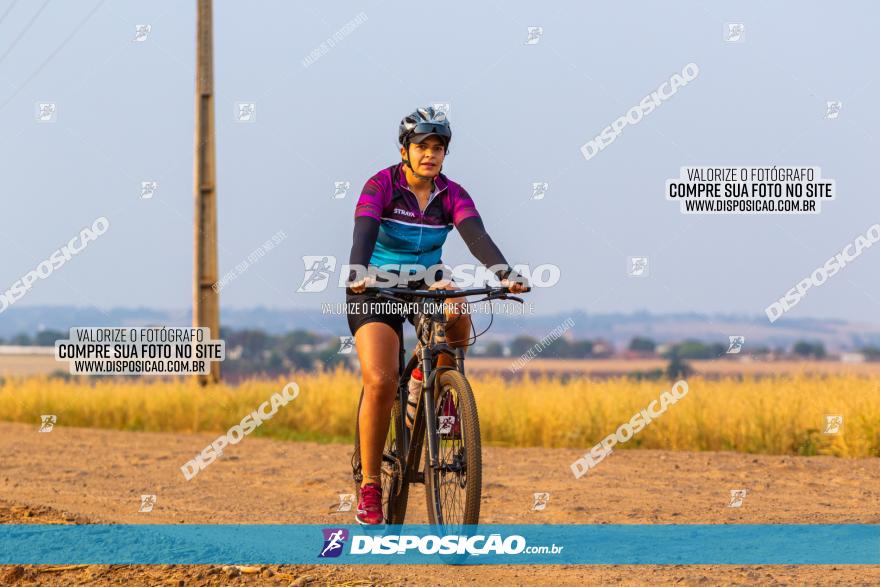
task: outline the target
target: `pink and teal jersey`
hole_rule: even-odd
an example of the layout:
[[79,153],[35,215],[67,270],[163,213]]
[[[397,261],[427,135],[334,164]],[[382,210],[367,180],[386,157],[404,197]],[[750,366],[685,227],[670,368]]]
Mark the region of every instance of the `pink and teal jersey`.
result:
[[442,247],[450,230],[466,218],[479,215],[473,201],[465,189],[442,174],[434,179],[435,188],[423,213],[420,209],[416,196],[409,188],[403,168],[402,162],[382,170],[367,181],[357,202],[355,217],[365,216],[377,219],[380,223],[379,233],[369,264],[379,267],[390,264],[415,264],[427,267],[441,262]]

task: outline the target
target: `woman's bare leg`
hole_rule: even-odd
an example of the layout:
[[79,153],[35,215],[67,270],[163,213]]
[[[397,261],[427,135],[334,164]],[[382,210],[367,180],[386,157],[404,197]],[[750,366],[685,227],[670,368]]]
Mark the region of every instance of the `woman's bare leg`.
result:
[[392,408],[398,381],[399,341],[397,333],[389,325],[378,322],[369,322],[358,328],[355,335],[355,344],[361,366],[364,394],[359,415],[359,437],[363,478],[362,485],[372,482],[381,484],[381,458],[388,432]]

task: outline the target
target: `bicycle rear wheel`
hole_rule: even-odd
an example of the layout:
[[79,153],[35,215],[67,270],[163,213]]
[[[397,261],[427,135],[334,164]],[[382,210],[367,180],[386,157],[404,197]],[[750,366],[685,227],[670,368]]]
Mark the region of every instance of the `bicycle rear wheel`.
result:
[[[402,438],[399,432],[403,423],[399,395],[397,393],[392,407],[391,420],[385,446],[383,450],[381,469],[381,477],[383,508],[383,513],[386,524],[403,524],[406,513],[408,499],[409,485],[403,481],[402,464],[405,458],[402,452]],[[359,427],[359,418],[356,417],[354,452],[352,456],[352,466],[355,489],[355,496],[357,496],[363,477],[360,456]],[[358,405],[358,415],[363,401],[363,388]]]
[[[433,417],[438,430],[438,467],[431,470],[428,442],[425,442],[425,479],[428,516],[431,524],[442,527],[445,532],[454,532],[457,526],[478,524],[480,509],[482,472],[480,430],[476,405],[472,390],[468,381],[459,371],[446,370],[438,375],[435,391],[435,413]],[[450,400],[455,409],[444,415],[444,404]],[[450,413],[455,420],[449,421]]]

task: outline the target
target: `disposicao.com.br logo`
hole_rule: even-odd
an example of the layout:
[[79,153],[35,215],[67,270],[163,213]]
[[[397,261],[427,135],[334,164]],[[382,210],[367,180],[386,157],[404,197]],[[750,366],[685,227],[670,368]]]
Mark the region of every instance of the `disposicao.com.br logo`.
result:
[[[347,554],[354,555],[402,555],[411,554],[434,555],[472,555],[560,554],[564,547],[554,544],[547,546],[528,546],[525,537],[515,534],[504,537],[496,532],[487,536],[483,534],[469,535],[438,535],[392,534],[379,536],[365,535],[351,536],[351,544]],[[323,546],[318,558],[337,557],[343,552],[344,545],[349,537],[347,530],[340,528],[324,528],[323,533]]]
[[322,549],[318,556],[321,558],[331,558],[338,557],[342,554],[345,543],[349,536],[349,531],[344,528],[326,528],[322,530],[323,536],[323,544]]

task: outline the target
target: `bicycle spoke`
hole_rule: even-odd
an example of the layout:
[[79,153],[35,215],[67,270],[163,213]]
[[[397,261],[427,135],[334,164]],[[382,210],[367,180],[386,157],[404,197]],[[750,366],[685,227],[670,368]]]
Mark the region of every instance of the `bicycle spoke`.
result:
[[392,420],[390,424],[385,449],[382,456],[381,477],[382,491],[383,489],[382,500],[383,517],[387,520],[391,517],[390,512],[390,501],[394,492],[394,475],[396,444],[395,424]]
[[460,411],[458,407],[458,398],[453,395],[452,389],[447,388],[441,394],[437,404],[438,418],[445,402],[451,400],[454,406],[455,422],[461,430],[459,434],[460,438],[443,438],[443,433],[439,437],[439,467],[438,471],[439,481],[439,493],[444,527],[449,528],[459,526],[463,523],[467,482],[467,465],[464,455],[465,440],[463,427],[460,421]]

